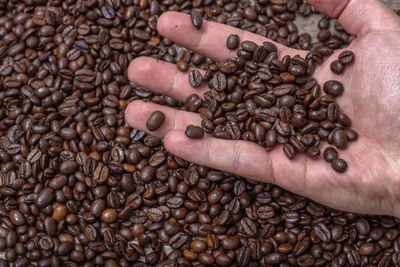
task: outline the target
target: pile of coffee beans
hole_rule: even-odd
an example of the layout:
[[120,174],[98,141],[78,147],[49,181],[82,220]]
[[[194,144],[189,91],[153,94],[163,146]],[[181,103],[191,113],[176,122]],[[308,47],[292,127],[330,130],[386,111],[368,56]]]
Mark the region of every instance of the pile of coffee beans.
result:
[[[216,21],[261,35],[288,46],[317,53],[313,59],[317,64],[321,59],[316,51],[342,48],[350,43],[353,37],[344,32],[338,23],[322,17],[319,23],[320,32],[315,43],[309,33],[300,33],[294,21],[296,16],[320,16],[305,0],[226,1],[222,0],[185,1],[181,0],[22,0],[0,0],[0,266],[211,266],[361,266],[394,266],[400,264],[400,237],[397,219],[384,216],[368,216],[334,210],[270,184],[256,182],[228,173],[193,164],[166,152],[161,139],[129,127],[124,119],[124,110],[130,101],[142,99],[180,109],[190,105],[194,111],[202,100],[194,95],[184,104],[168,96],[156,94],[129,81],[126,74],[129,62],[140,55],[179,64],[183,71],[192,65],[204,70],[215,64],[211,59],[180,47],[158,34],[156,27],[158,16],[169,10],[190,14],[194,9],[206,20]],[[329,24],[334,24],[335,32],[329,30]],[[333,154],[328,159],[336,160]]]
[[[340,149],[346,149],[348,141],[355,141],[358,134],[350,128],[351,120],[340,108],[335,102],[335,98],[341,96],[344,90],[343,84],[338,81],[331,80],[324,83],[323,88],[311,76],[315,69],[314,57],[322,58],[333,53],[332,49],[325,47],[319,47],[313,52],[309,52],[306,58],[285,56],[279,61],[277,54],[277,48],[272,42],[264,42],[261,46],[251,41],[243,41],[236,57],[229,58],[217,64],[211,64],[203,78],[198,70],[189,71],[189,83],[194,87],[200,86],[202,81],[208,82],[209,91],[204,94],[205,102],[195,95],[190,95],[186,101],[186,108],[190,111],[199,111],[202,118],[202,129],[216,137],[233,140],[243,140],[255,142],[270,150],[277,144],[283,144],[283,152],[289,159],[293,159],[297,153],[304,153],[313,158],[320,156],[320,141],[326,141]],[[340,63],[342,73],[345,65],[354,61],[354,54],[350,51],[345,51],[339,55],[336,65],[332,63],[331,68],[335,73]],[[347,168],[347,162],[337,157],[330,160],[332,168],[338,172],[344,172]],[[227,48],[234,49],[238,46],[239,41],[237,36],[231,34],[226,41]]]

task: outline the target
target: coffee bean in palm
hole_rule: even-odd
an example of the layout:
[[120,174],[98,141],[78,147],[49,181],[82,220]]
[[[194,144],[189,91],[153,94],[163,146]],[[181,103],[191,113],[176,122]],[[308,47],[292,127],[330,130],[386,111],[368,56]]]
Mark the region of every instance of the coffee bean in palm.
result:
[[241,43],[241,46],[245,51],[250,52],[255,52],[255,50],[256,50],[258,46],[255,42],[246,40]]
[[292,159],[294,158],[296,154],[296,150],[295,149],[292,145],[287,143],[288,144],[284,144],[283,149],[284,154],[285,154],[288,159]]
[[227,85],[226,75],[221,72],[217,72],[214,76],[212,80],[212,87],[217,91],[221,92],[225,90]]
[[348,141],[353,141],[357,140],[358,136],[357,132],[352,129],[348,128],[347,128],[343,131],[345,131]]
[[202,77],[201,73],[197,70],[191,70],[189,73],[189,83],[192,87],[196,88],[200,86],[202,82]]
[[154,111],[149,117],[146,123],[146,125],[147,129],[151,131],[155,131],[161,127],[165,119],[165,115],[163,112],[159,111]]
[[355,57],[353,52],[351,51],[345,51],[341,53],[338,57],[339,61],[344,65],[345,65],[349,64],[353,62]]
[[344,130],[337,128],[332,133],[332,141],[335,146],[340,149],[344,149],[347,147],[348,141],[347,136]]
[[341,95],[344,91],[344,87],[342,83],[338,81],[332,80],[325,82],[323,86],[323,89],[325,93],[334,97],[337,97]]
[[204,136],[204,132],[202,128],[198,126],[190,125],[189,124],[186,128],[185,133],[189,138],[198,139],[202,138]]
[[341,74],[344,70],[344,66],[339,60],[335,60],[331,63],[330,67],[331,71],[337,74]]
[[338,158],[338,154],[335,148],[331,147],[327,147],[324,151],[323,156],[324,160],[328,162],[330,162],[337,158]]
[[188,62],[186,60],[182,59],[180,60],[176,63],[176,65],[179,71],[180,70],[182,72],[186,72],[188,70],[189,66]]
[[234,50],[238,47],[240,42],[239,37],[237,34],[230,34],[227,39],[226,44],[226,45],[228,49]]
[[201,14],[200,12],[196,10],[192,10],[190,14],[191,21],[193,26],[198,30],[200,29],[203,23],[203,19]]
[[338,159],[334,159],[331,163],[332,168],[337,172],[342,173],[346,171],[347,167],[347,162],[344,160],[340,158],[336,158]]

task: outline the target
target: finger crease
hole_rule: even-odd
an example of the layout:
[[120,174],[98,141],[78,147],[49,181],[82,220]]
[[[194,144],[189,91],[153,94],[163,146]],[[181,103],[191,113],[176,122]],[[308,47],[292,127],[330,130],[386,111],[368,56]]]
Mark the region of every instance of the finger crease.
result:
[[233,168],[233,172],[237,173],[239,171],[241,163],[240,164],[241,151],[240,146],[240,142],[235,142],[234,147],[234,151]]
[[206,162],[211,162],[211,157],[210,159],[211,152],[210,152],[212,148],[212,140],[213,140],[212,138],[208,138],[207,145],[206,154],[207,152],[206,159],[207,159]]
[[306,191],[308,187],[308,179],[309,175],[308,171],[309,171],[307,166],[308,164],[309,158],[307,157],[305,157],[304,171],[303,178],[303,188],[299,190],[303,190]]
[[276,172],[274,167],[274,163],[273,162],[270,154],[269,153],[265,153],[268,155],[267,158],[267,170],[269,170],[269,173],[271,177],[268,177],[268,181],[271,183],[275,184],[276,178]]
[[171,96],[172,94],[172,92],[176,86],[177,81],[178,77],[178,70],[175,70],[175,72],[173,80],[171,84],[171,85],[166,92],[166,94]]

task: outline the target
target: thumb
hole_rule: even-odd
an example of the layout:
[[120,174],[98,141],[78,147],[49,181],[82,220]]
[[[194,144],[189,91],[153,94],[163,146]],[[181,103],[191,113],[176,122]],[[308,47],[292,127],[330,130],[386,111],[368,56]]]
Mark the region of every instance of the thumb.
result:
[[377,0],[309,0],[307,1],[322,13],[333,18],[337,18],[339,22],[348,33],[359,36],[363,35],[372,30],[398,30],[400,24],[400,20],[398,16],[381,2]]

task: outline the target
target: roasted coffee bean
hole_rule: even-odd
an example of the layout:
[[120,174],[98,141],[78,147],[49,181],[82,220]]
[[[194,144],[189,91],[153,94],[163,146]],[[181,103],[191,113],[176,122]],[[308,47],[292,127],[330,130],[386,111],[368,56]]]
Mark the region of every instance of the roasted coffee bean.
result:
[[117,214],[116,210],[112,209],[106,209],[102,212],[101,216],[101,220],[106,223],[114,223],[117,218]]
[[234,50],[238,47],[240,42],[239,37],[237,34],[230,34],[227,39],[226,44],[226,45],[228,49]]
[[212,87],[217,91],[221,92],[225,90],[227,85],[227,83],[226,76],[221,72],[217,72],[214,76],[212,80]]
[[188,62],[186,60],[182,59],[180,60],[176,63],[177,68],[182,72],[186,72],[188,70],[189,66]]
[[337,74],[341,74],[344,70],[344,66],[339,60],[335,60],[331,63],[330,67],[331,71]]
[[353,141],[357,140],[358,136],[357,132],[354,131],[354,130],[347,128],[343,131],[345,131],[348,141]]
[[285,154],[288,159],[293,159],[295,157],[296,153],[296,151],[294,147],[290,144],[284,144],[283,149],[284,154]]
[[344,65],[345,65],[349,64],[353,62],[355,57],[353,52],[351,51],[345,51],[341,53],[338,57],[339,61]]
[[340,96],[344,91],[344,87],[342,83],[338,81],[331,80],[324,83],[323,89],[326,94],[336,97]]
[[332,133],[332,141],[335,146],[340,149],[344,149],[347,147],[348,139],[347,141],[347,136],[344,130],[337,128]]
[[165,116],[163,112],[159,111],[154,111],[149,117],[146,123],[146,125],[147,129],[151,131],[155,131],[161,127],[165,119]]
[[191,21],[193,26],[198,30],[200,29],[203,23],[203,20],[200,12],[196,10],[192,10],[190,14]]
[[189,73],[189,83],[192,87],[196,88],[200,86],[202,82],[202,77],[201,73],[197,70],[191,70]]
[[331,163],[332,168],[337,172],[342,173],[346,171],[347,167],[347,162],[344,160],[340,158],[336,158],[338,159],[334,159]]
[[207,249],[207,245],[206,242],[205,242],[201,240],[194,240],[190,243],[190,247],[194,252],[199,253],[203,252]]
[[185,133],[189,138],[198,139],[203,137],[204,135],[203,129],[201,127],[192,125],[188,125],[186,128]]
[[257,50],[258,45],[255,43],[251,41],[246,41],[248,40],[241,42],[241,46],[245,51],[250,52],[255,52],[256,48]]
[[335,148],[331,147],[328,147],[324,150],[323,157],[327,162],[332,162],[333,160],[338,158],[338,154]]

